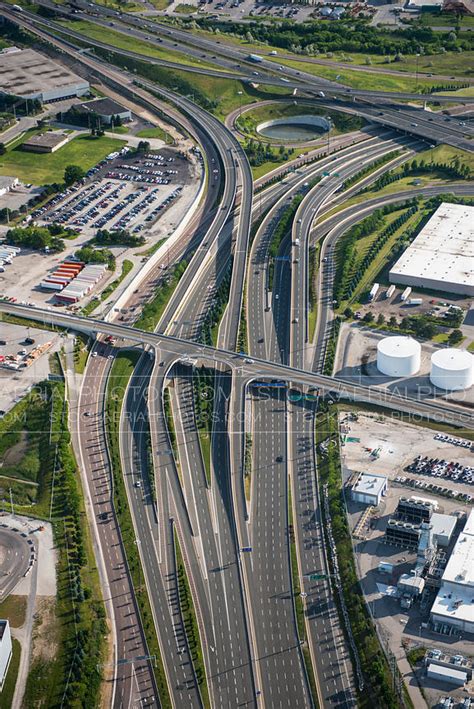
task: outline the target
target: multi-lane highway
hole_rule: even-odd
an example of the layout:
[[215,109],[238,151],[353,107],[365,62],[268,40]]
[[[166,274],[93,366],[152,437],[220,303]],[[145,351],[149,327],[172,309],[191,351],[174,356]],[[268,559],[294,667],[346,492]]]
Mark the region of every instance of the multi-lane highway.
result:
[[[234,133],[188,98],[142,78],[138,87],[134,76],[75,50],[73,43],[85,36],[27,12],[16,14],[2,5],[2,14],[49,41],[123,93],[153,111],[169,110],[171,120],[192,136],[200,146],[208,171],[217,171],[186,229],[167,251],[170,265],[185,257],[189,263],[153,334],[131,327],[141,305],[153,295],[165,275],[157,262],[145,278],[137,277],[124,323],[109,322],[0,302],[1,311],[100,336],[111,335],[125,345],[144,348],[127,390],[119,433],[122,473],[172,706],[202,707],[206,702],[204,684],[198,675],[180,607],[175,544],[179,540],[199,630],[210,706],[313,707],[355,707],[357,688],[329,579],[318,492],[314,431],[315,402],[298,403],[288,398],[288,387],[312,388],[322,396],[363,401],[473,430],[474,416],[460,404],[438,400],[418,400],[355,382],[337,381],[318,372],[330,320],[333,270],[325,268],[318,274],[319,306],[315,342],[308,335],[308,261],[310,244],[323,237],[321,259],[347,228],[385,201],[376,200],[324,220],[324,213],[375,179],[378,174],[404,161],[425,142],[450,142],[458,147],[470,147],[471,128],[393,101],[413,95],[357,91],[263,60],[257,74],[259,83],[285,86],[306,94],[303,100],[359,114],[379,126],[333,157],[327,157],[261,192],[257,209],[249,163]],[[73,439],[79,455],[95,531],[96,550],[114,637],[114,707],[158,705],[157,687],[114,507],[104,404],[114,349],[98,342],[99,357],[91,358],[73,408]],[[124,13],[114,24],[117,31],[214,64],[218,69],[194,68],[198,72],[255,81],[244,51]],[[194,406],[194,369],[202,364],[213,368],[215,394],[209,468],[201,445]],[[231,268],[228,304],[218,330],[217,347],[201,345],[202,326],[225,273]],[[289,233],[282,236],[269,287],[270,246],[276,226],[295,195],[302,196]],[[342,183],[365,165],[397,149],[397,157],[345,191]],[[107,27],[113,11],[77,0],[92,22]],[[236,354],[245,291],[249,355]],[[180,63],[157,60],[87,39],[89,45],[174,68]],[[256,380],[283,382],[267,395],[250,383]],[[305,615],[298,620],[294,596],[295,584],[301,589]],[[250,487],[245,491],[244,472],[249,463],[244,451],[250,445]],[[250,244],[250,224],[263,214]],[[457,194],[472,194],[465,185],[453,185]],[[58,30],[69,35],[70,43],[54,35]],[[172,432],[165,408],[165,397],[172,417]],[[316,689],[313,696],[309,675],[314,672]],[[403,194],[386,196],[386,201],[407,198]],[[437,187],[416,192],[435,195]],[[69,7],[54,8],[69,16]]]

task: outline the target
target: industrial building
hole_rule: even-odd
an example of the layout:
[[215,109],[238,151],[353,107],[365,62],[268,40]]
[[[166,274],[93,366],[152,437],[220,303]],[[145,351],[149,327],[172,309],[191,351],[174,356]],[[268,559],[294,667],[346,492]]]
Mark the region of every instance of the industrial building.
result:
[[0,197],[4,195],[19,184],[18,178],[10,176],[0,176]]
[[445,348],[434,352],[431,358],[430,382],[438,388],[451,391],[462,390],[469,388],[473,384],[474,378],[474,357],[466,350],[460,350],[453,348]]
[[7,620],[0,620],[0,692],[2,691],[4,683],[10,663],[12,654],[12,644],[9,621]]
[[455,516],[437,513],[433,513],[430,520],[430,524],[432,529],[432,535],[434,543],[439,547],[446,548],[448,547],[454,533],[457,521]]
[[88,94],[90,89],[89,83],[71,71],[47,57],[31,49],[11,49],[0,52],[0,93],[17,96],[23,99],[37,99],[44,103]]
[[384,475],[369,473],[360,473],[351,491],[351,496],[353,501],[361,504],[377,506],[380,502],[382,497],[386,494],[387,488],[387,479]]
[[468,296],[474,296],[474,233],[471,226],[474,221],[474,207],[457,204],[442,203],[428,222],[390,270],[389,279],[391,283],[413,286]]
[[130,110],[126,108],[116,101],[109,98],[101,98],[86,102],[73,106],[73,110],[81,113],[94,114],[99,117],[102,122],[107,125],[110,125],[117,116],[122,122],[126,122],[132,120],[132,114]]
[[412,523],[419,524],[424,521],[429,522],[432,516],[435,504],[437,503],[422,498],[412,497],[408,498],[402,495],[399,500],[397,507],[397,514],[399,518]]
[[421,356],[421,347],[419,342],[412,338],[407,336],[392,336],[381,339],[377,346],[377,367],[380,372],[388,376],[406,377],[414,375],[419,371]]
[[420,535],[420,525],[393,519],[389,519],[387,525],[385,533],[385,539],[386,543],[408,549],[416,550],[418,547]]
[[468,633],[474,633],[474,511],[471,512],[466,525],[455,544],[442,577],[442,584],[431,609],[431,621],[435,629],[439,632],[451,632],[455,630]]
[[29,152],[42,153],[52,153],[68,143],[69,135],[67,134],[55,131],[49,131],[47,132],[32,136],[21,144],[21,149]]
[[467,673],[463,670],[436,664],[432,662],[428,665],[427,672],[427,677],[438,681],[450,684],[454,686],[460,687],[465,685],[467,681]]

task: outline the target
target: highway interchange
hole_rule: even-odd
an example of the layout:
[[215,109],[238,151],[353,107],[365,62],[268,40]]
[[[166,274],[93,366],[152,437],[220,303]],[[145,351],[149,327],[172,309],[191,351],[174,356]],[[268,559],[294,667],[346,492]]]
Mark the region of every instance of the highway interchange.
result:
[[[165,276],[157,263],[143,280],[139,273],[126,303],[124,322],[114,322],[114,310],[105,321],[0,302],[0,310],[94,335],[98,357],[90,358],[71,416],[73,438],[80,455],[96,549],[114,638],[113,706],[159,706],[158,690],[114,508],[105,411],[105,395],[116,348],[104,343],[102,335],[117,337],[123,347],[139,347],[143,350],[127,391],[120,429],[122,471],[167,682],[173,707],[206,705],[197,677],[178,601],[175,540],[180,543],[198,623],[211,705],[217,707],[243,706],[356,707],[358,686],[331,586],[319,500],[314,434],[315,402],[288,402],[285,388],[277,388],[269,399],[251,384],[255,380],[279,380],[337,399],[362,401],[472,429],[474,417],[461,406],[430,400],[422,401],[321,375],[321,363],[332,317],[331,300],[333,270],[318,272],[319,311],[314,343],[308,338],[308,247],[323,237],[321,259],[348,227],[384,201],[324,219],[324,213],[376,178],[376,173],[347,191],[341,185],[368,163],[397,149],[402,152],[393,164],[400,164],[427,142],[467,147],[473,130],[435,116],[433,122],[419,110],[393,103],[408,96],[357,92],[289,70],[280,72],[267,60],[259,70],[259,82],[281,85],[280,73],[311,102],[347,110],[372,119],[377,128],[360,142],[302,169],[263,191],[257,210],[249,162],[235,135],[213,116],[184,96],[142,79],[138,87],[134,76],[76,50],[73,45],[80,33],[66,31],[71,43],[54,35],[55,22],[2,8],[3,14],[52,42],[105,82],[152,111],[165,111],[197,141],[209,166],[219,166],[219,190],[211,185],[183,235],[168,249],[167,258],[172,265],[185,256],[189,263],[153,333],[132,328],[138,306],[151,297]],[[217,49],[214,43],[153,22],[146,28],[131,15],[123,15],[116,29],[135,37],[154,37],[164,49],[180,42],[181,51],[204,56],[228,71],[242,70],[244,80],[251,79],[249,64],[240,50]],[[202,364],[215,370],[215,393],[209,474],[204,462],[195,415],[194,368]],[[200,344],[200,329],[233,255],[228,304],[220,325],[216,348]],[[281,244],[272,289],[268,289],[269,248],[274,228],[293,197],[302,195],[290,235]],[[293,596],[291,550],[293,542],[304,605],[305,640],[299,636]],[[252,468],[250,501],[244,490],[245,433],[252,438]],[[249,355],[237,352],[242,309],[247,319]],[[165,414],[165,396],[170,398],[178,454],[174,451]],[[105,24],[112,11],[97,5],[92,21]],[[303,650],[308,649],[316,690],[313,697]],[[469,185],[450,186],[458,194],[472,195]],[[405,201],[407,194],[393,194],[385,199]],[[442,188],[428,188],[419,194],[437,194]],[[321,89],[335,98],[317,96]],[[309,573],[322,576],[309,582]]]

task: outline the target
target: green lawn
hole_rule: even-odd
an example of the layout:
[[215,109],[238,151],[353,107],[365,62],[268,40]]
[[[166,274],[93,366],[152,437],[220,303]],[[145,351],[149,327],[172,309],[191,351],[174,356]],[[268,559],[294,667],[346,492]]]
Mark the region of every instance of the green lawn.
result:
[[[6,154],[0,157],[0,175],[14,175],[24,182],[30,182],[36,185],[41,185],[55,182],[59,183],[63,181],[64,168],[68,165],[73,164],[78,165],[85,170],[89,169],[111,152],[118,150],[125,145],[126,141],[105,137],[96,138],[88,135],[81,135],[54,153],[50,154],[37,154],[22,151],[19,145],[15,144],[15,147],[8,149]],[[27,135],[21,139],[20,144],[26,140]]]
[[115,30],[102,27],[87,21],[79,20],[81,21],[59,21],[62,26],[82,34],[94,40],[106,43],[118,48],[128,51],[132,51],[150,57],[167,61],[171,61],[190,66],[199,66],[203,68],[213,69],[217,69],[217,66],[186,55],[177,51],[166,49],[162,49],[152,43],[132,37]]
[[27,600],[27,596],[13,595],[9,595],[5,600],[0,603],[0,618],[8,619],[11,627],[14,628],[19,628],[24,624],[25,620]]
[[280,64],[324,78],[332,80],[336,80],[340,83],[356,89],[379,90],[398,92],[417,92],[423,87],[431,87],[439,84],[436,80],[419,77],[418,82],[413,78],[382,73],[368,72],[361,69],[332,68],[325,65],[321,65],[305,62],[272,57],[271,59]]
[[12,706],[12,702],[16,684],[20,662],[21,650],[20,642],[16,639],[12,639],[12,657],[1,695],[1,706],[7,708]]
[[462,164],[466,164],[470,169],[474,171],[474,153],[446,145],[440,145],[435,148],[424,151],[417,154],[417,160],[423,159],[427,162],[431,162],[432,159],[435,162],[442,162],[444,163],[449,162],[455,158],[458,157]]
[[136,135],[141,138],[154,138],[163,140],[166,144],[173,144],[174,142],[172,136],[159,126],[156,126],[151,128],[140,130]]
[[179,14],[192,14],[197,12],[198,11],[198,7],[190,4],[184,3],[180,3],[174,8],[174,12],[178,13]]

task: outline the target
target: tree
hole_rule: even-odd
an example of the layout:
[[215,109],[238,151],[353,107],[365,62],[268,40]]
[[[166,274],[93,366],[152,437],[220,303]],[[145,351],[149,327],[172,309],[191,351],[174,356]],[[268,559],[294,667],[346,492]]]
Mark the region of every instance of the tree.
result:
[[137,153],[145,153],[149,152],[150,148],[150,144],[148,141],[144,141],[140,140],[138,144],[136,149]]
[[385,316],[381,313],[380,313],[377,319],[377,324],[380,326],[384,324],[385,322]]
[[346,307],[343,314],[348,319],[353,317],[353,311],[350,307]]
[[85,175],[84,170],[80,166],[74,165],[67,165],[64,171],[64,181],[67,187],[82,179]]
[[369,311],[364,315],[363,320],[363,321],[368,323],[373,322],[374,318],[374,314],[370,311]]
[[0,143],[0,155],[4,155],[6,152],[6,148],[4,144],[5,143]]
[[463,332],[459,329],[453,329],[448,338],[448,341],[450,345],[455,345],[462,341],[463,337]]

